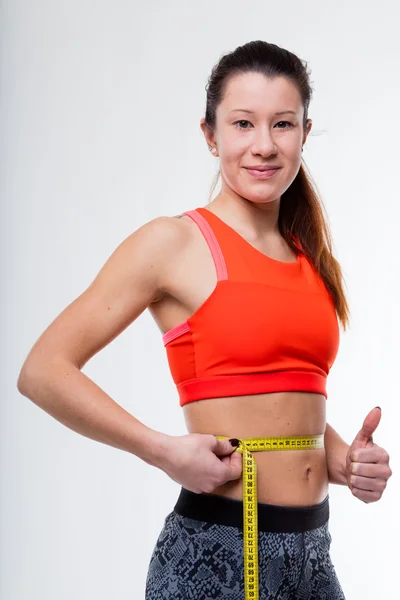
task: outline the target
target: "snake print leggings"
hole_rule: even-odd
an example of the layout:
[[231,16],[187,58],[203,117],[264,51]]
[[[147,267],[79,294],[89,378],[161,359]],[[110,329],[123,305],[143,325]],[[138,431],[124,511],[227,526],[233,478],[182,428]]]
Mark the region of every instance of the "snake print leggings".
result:
[[[244,600],[244,575],[242,501],[210,494],[196,494],[181,487],[180,495],[174,508],[166,517],[151,557],[147,576],[145,600]],[[346,600],[330,557],[331,536],[328,529],[329,515],[329,495],[322,503],[309,507],[287,507],[258,503],[259,600]]]

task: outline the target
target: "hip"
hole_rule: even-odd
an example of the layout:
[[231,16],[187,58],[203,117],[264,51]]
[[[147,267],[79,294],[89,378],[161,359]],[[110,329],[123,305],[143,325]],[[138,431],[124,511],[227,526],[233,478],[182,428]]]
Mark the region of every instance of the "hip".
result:
[[[182,488],[173,510],[167,516],[151,557],[146,586],[146,600],[202,598],[227,598],[241,600],[245,597],[245,561],[243,541],[243,504],[241,500],[208,494],[198,494]],[[258,502],[259,600],[266,600],[272,597],[328,597],[334,600],[345,600],[330,557],[331,536],[329,530],[329,495],[320,503],[307,507],[287,507]]]

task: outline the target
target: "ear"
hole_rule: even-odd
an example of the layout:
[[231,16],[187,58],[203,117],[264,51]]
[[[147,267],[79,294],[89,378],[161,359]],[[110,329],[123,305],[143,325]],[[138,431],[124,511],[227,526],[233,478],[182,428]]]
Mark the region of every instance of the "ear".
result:
[[312,126],[312,121],[311,119],[307,119],[305,129],[303,136],[302,146],[304,146],[304,145],[311,130]]
[[214,133],[206,123],[204,118],[201,118],[200,123],[200,127],[206,140],[207,146],[211,146],[215,148],[216,146]]

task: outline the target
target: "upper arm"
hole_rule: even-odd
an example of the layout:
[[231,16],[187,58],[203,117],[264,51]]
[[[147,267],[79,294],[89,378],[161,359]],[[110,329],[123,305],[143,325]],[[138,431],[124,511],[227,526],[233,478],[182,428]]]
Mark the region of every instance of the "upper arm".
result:
[[110,342],[138,317],[165,288],[167,271],[177,253],[181,251],[187,237],[186,230],[180,225],[179,220],[171,217],[159,217],[142,226],[124,240],[111,255],[87,289],[62,311],[37,340],[24,363],[19,380],[40,369],[50,362],[59,358],[69,361],[81,369],[89,359]]

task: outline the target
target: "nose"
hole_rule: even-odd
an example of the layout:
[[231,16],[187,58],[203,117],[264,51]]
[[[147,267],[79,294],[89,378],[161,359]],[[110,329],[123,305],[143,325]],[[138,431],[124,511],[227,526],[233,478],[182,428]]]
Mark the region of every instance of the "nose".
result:
[[275,141],[268,128],[261,128],[255,132],[255,136],[253,141],[252,148],[253,154],[258,154],[264,156],[269,156],[276,153],[277,149]]

